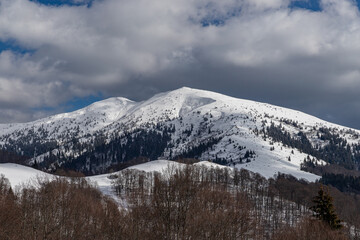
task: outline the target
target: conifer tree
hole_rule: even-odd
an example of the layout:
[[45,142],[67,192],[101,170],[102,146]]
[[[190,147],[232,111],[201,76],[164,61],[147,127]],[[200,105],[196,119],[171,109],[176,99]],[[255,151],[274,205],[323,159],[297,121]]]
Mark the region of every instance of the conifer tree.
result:
[[333,199],[330,195],[328,191],[324,191],[323,187],[321,187],[316,197],[314,197],[313,202],[315,205],[310,208],[313,212],[314,210],[314,215],[319,219],[329,224],[332,229],[339,229],[343,226],[340,224],[341,220],[338,217],[335,211],[333,204]]

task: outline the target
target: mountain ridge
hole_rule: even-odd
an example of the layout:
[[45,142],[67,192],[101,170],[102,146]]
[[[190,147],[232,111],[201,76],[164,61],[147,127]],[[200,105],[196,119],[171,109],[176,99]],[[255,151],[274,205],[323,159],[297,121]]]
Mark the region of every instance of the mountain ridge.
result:
[[172,159],[182,157],[193,157],[205,160],[210,160],[257,172],[269,178],[280,172],[293,174],[312,179],[317,177],[299,170],[305,160],[322,165],[326,162],[340,164],[354,169],[358,167],[360,156],[359,137],[360,131],[328,122],[299,111],[249,100],[239,99],[208,91],[184,87],[176,90],[158,94],[147,100],[140,102],[135,102],[125,98],[111,98],[94,103],[89,106],[70,113],[61,114],[23,124],[0,124],[0,144],[4,150],[15,152],[29,157],[28,164],[40,164],[42,169],[53,170],[59,167],[73,168],[92,174],[105,172],[116,165],[141,156],[151,159]]

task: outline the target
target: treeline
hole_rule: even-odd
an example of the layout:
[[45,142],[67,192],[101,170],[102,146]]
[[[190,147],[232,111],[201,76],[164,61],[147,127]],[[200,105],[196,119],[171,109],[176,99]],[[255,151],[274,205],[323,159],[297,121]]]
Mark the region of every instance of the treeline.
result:
[[360,194],[360,172],[355,170],[349,170],[341,166],[333,164],[331,165],[317,165],[315,160],[311,160],[309,156],[301,165],[301,170],[306,171],[322,176],[320,182],[326,185],[330,185],[338,189],[343,192],[351,193]]
[[321,176],[327,173],[338,174],[348,175],[355,176],[360,176],[360,171],[357,170],[347,169],[345,167],[335,164],[330,164],[324,165],[318,164],[317,160],[314,158],[310,158],[310,156],[307,156],[300,165],[300,169],[304,171],[310,172],[315,174]]
[[73,170],[82,172],[86,175],[91,175],[105,173],[111,169],[115,171],[120,170],[127,165],[126,162],[141,157],[145,157],[149,159],[156,159],[161,156],[167,146],[171,138],[170,132],[175,131],[171,128],[162,127],[161,130],[154,130],[138,129],[133,132],[125,134],[115,138],[109,142],[105,141],[105,137],[98,136],[94,141],[89,144],[83,144],[76,142],[73,146],[73,150],[76,152],[83,152],[85,148],[87,150],[79,156],[64,156],[60,154],[57,156],[49,156],[44,159],[46,160],[39,164],[41,168],[46,168],[51,163],[57,160],[60,162],[61,168],[69,170]]
[[[269,180],[272,184],[279,192],[280,198],[283,198],[295,203],[299,206],[303,206],[306,208],[310,208],[313,204],[313,197],[319,189],[324,186],[321,182],[311,183],[302,180],[298,180],[294,176],[281,174],[274,180]],[[355,194],[351,193],[342,192],[336,188],[330,185],[326,185],[326,189],[328,190],[334,201],[334,205],[337,213],[339,217],[343,222],[347,231],[348,236],[352,239],[360,239],[360,210],[358,206],[360,206],[360,195]]]
[[[200,158],[202,154],[206,151],[211,148],[219,142],[222,138],[211,138],[203,142],[196,146],[190,147],[179,156],[175,156],[174,159],[181,158]],[[172,157],[171,155],[170,157]]]
[[62,178],[58,178],[51,180],[38,180],[38,187],[27,187],[16,193],[12,191],[7,180],[2,176],[0,179],[0,239],[5,240],[18,240],[73,239],[122,239],[122,224],[124,221],[124,215],[118,210],[118,206],[111,200],[105,197],[96,189],[91,186],[83,179],[79,178],[75,178],[69,181]]
[[11,152],[6,151],[2,150],[0,150],[0,163],[13,163],[24,164],[24,162],[29,158],[22,156],[18,155]]
[[343,192],[350,192],[358,194],[360,194],[360,177],[358,176],[347,175],[330,173],[326,173],[321,177],[321,182],[324,184],[333,186]]
[[275,142],[280,142],[287,146],[298,149],[303,152],[325,161],[332,164],[337,164],[344,167],[348,169],[358,169],[360,161],[360,145],[351,144],[351,145],[347,143],[346,139],[341,138],[338,134],[332,133],[329,129],[325,128],[320,128],[318,131],[317,138],[326,144],[322,147],[318,145],[312,147],[312,145],[304,132],[299,131],[296,136],[291,136],[291,134],[284,129],[281,125],[277,126],[273,123],[270,126],[262,130],[264,134],[264,137],[268,136],[272,138]]
[[40,138],[42,137],[38,135],[37,136],[38,132],[35,134],[33,130],[29,130],[28,135],[24,135],[22,136],[18,131],[18,134],[19,138],[15,140],[11,138],[7,138],[7,136],[4,136],[5,140],[4,138],[5,143],[2,147],[2,149],[13,153],[17,155],[24,156],[28,158],[36,156],[47,152],[57,148],[59,147],[58,143],[54,140],[49,140],[45,141],[46,138]]
[[[225,168],[189,167],[177,168],[171,165],[163,174],[155,173],[148,173],[131,170],[122,171],[119,175],[113,175],[114,181],[114,188],[120,197],[128,199],[129,213],[134,221],[133,228],[135,239],[144,233],[144,239],[281,239],[288,230],[300,237],[291,239],[346,239],[350,236],[349,228],[345,227],[344,232],[331,230],[326,224],[312,218],[312,214],[309,209],[313,204],[312,199],[316,194],[321,184],[310,184],[304,181],[299,181],[286,175],[281,175],[276,179],[267,180],[259,175],[245,170],[232,170]],[[352,224],[358,224],[353,229],[356,234],[360,221],[349,221],[352,208],[347,211],[340,211],[340,217]],[[344,197],[340,192],[340,196],[336,194],[336,207],[342,207],[347,206],[338,203]],[[306,235],[310,238],[300,238]]]
[[[266,132],[268,136],[272,138],[275,142],[280,142],[287,146],[301,150],[304,152],[314,156],[316,152],[312,147],[311,143],[310,142],[307,138],[305,134],[300,131],[297,135],[296,137],[292,137],[290,133],[284,130],[281,126],[277,126],[273,123],[268,127],[266,128]],[[263,131],[265,135],[265,130],[263,130]]]
[[114,182],[114,189],[121,200],[119,204],[104,196],[83,178],[39,180],[36,187],[27,187],[18,192],[13,192],[4,176],[0,178],[0,239],[8,240],[25,239],[162,239],[312,239],[359,239],[360,215],[359,198],[342,193],[334,188],[329,187],[329,192],[333,197],[336,210],[344,226],[342,230],[333,230],[325,223],[312,217],[312,212],[308,209],[313,205],[312,201],[321,184],[301,181],[286,175],[280,175],[275,179],[267,179],[245,170],[233,170],[226,168],[193,167],[186,165],[180,168],[170,165],[163,173],[147,173],[134,170],[126,170],[111,176]]

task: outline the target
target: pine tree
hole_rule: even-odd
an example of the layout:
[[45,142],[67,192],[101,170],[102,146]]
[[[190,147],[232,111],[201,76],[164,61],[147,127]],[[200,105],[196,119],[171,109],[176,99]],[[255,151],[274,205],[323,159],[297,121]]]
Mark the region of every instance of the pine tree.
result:
[[39,169],[39,166],[37,160],[34,160],[34,162],[32,166],[34,169]]
[[340,224],[341,220],[340,220],[335,212],[335,210],[333,204],[333,199],[330,195],[328,191],[324,191],[323,187],[321,187],[316,197],[314,197],[313,201],[315,205],[310,208],[313,212],[314,210],[314,215],[319,219],[324,221],[329,224],[332,229],[339,229],[343,226]]

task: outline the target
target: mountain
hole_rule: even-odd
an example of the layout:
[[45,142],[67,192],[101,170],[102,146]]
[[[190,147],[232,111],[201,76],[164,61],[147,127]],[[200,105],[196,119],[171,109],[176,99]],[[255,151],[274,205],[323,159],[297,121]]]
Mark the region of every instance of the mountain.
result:
[[212,92],[184,87],[173,91],[159,94],[145,101],[136,102],[123,98],[112,98],[95,103],[85,108],[69,113],[60,114],[28,123],[8,124],[0,124],[0,145],[3,150],[27,157],[26,164],[35,166],[43,170],[52,171],[60,167],[80,171],[89,174],[105,173],[112,169],[117,170],[126,162],[142,157],[152,160],[159,159],[196,158],[248,169],[260,173],[266,177],[270,177],[280,172],[290,174],[313,181],[319,177],[304,171],[300,167],[330,164],[336,164],[348,169],[358,170],[360,159],[360,131],[331,123],[301,112],[264,103],[235,98]]

